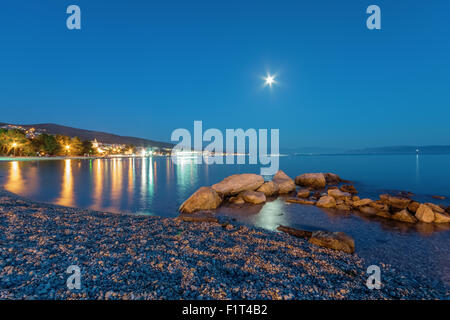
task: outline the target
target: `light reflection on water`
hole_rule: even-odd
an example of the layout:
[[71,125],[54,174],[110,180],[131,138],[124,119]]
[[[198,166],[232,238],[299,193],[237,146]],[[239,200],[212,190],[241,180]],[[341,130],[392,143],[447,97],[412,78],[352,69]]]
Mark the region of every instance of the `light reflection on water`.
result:
[[[241,173],[260,173],[257,165],[198,165],[193,157],[175,163],[170,157],[140,158],[126,158],[83,160],[72,159],[48,161],[18,161],[0,162],[0,182],[5,189],[33,200],[104,211],[133,213],[171,217],[178,216],[177,207],[200,186],[211,185],[232,174]],[[420,224],[415,226],[368,218],[354,214],[348,215],[324,211],[316,207],[287,204],[281,197],[262,206],[222,207],[217,213],[260,227],[273,230],[280,224],[310,230],[320,229],[346,232],[355,239],[358,253],[372,263],[388,263],[413,271],[441,280],[448,285],[450,270],[450,238],[448,228]],[[450,161],[450,155],[432,156],[405,155],[401,156],[346,156],[280,157],[281,168],[292,177],[305,172],[334,172],[352,181],[363,197],[368,196],[373,198],[388,189],[405,190],[415,192],[419,200],[426,202],[437,202],[430,196],[436,194],[450,196],[450,171],[447,166]],[[448,199],[441,202],[448,204]]]

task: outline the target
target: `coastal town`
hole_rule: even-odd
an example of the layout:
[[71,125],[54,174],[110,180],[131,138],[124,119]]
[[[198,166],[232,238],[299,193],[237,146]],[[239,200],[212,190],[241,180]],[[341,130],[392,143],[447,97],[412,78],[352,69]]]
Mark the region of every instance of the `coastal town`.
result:
[[60,134],[52,134],[43,129],[8,124],[0,127],[0,155],[12,157],[54,157],[58,156],[71,157],[96,157],[139,156],[163,156],[170,155],[172,148],[139,146],[131,144],[106,143],[96,139],[90,140],[82,140],[76,136],[72,137]]

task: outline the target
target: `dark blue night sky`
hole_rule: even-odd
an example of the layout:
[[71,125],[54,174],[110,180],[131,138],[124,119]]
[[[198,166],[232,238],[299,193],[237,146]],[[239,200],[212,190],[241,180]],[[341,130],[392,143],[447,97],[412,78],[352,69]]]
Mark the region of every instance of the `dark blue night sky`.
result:
[[[55,122],[59,124],[168,141],[172,130],[181,127],[191,129],[195,120],[202,120],[205,128],[279,128],[282,147],[314,146],[352,148],[392,145],[450,144],[450,1],[419,1],[407,0],[385,1],[330,1],[239,0],[165,1],[36,0],[32,1],[3,1],[0,5],[0,122],[21,123]],[[71,4],[80,5],[82,14],[82,30],[69,31],[66,27],[66,7]],[[366,8],[373,3],[381,6],[382,30],[366,29]],[[271,89],[263,86],[262,78],[268,72],[276,74],[278,83]]]

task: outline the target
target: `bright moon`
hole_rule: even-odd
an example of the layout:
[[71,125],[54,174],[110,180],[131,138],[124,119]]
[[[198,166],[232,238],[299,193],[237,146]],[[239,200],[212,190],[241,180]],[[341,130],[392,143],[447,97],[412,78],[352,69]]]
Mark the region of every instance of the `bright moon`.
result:
[[265,85],[267,86],[272,87],[273,84],[276,83],[275,79],[275,75],[273,75],[267,74],[267,77],[263,78],[265,81]]

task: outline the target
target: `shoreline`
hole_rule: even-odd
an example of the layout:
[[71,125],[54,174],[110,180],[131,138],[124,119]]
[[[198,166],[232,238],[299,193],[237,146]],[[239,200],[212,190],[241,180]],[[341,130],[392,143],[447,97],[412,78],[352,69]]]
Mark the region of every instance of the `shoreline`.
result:
[[[0,299],[443,299],[448,298],[448,290],[436,288],[433,282],[419,284],[414,280],[392,273],[388,265],[381,265],[383,276],[381,290],[369,290],[366,286],[366,262],[356,254],[349,254],[313,245],[302,239],[245,225],[219,217],[219,222],[202,223],[186,222],[179,219],[119,214],[65,207],[31,201],[0,189]],[[65,270],[71,265],[79,265],[81,272],[81,290],[68,290],[66,284],[68,275]]]
[[[104,157],[96,156],[60,156],[44,157],[46,156],[40,157],[0,157],[0,162],[5,161],[3,162],[14,161],[33,161],[56,160],[89,160],[104,159],[127,158],[142,158],[142,156],[134,155],[116,155],[114,156],[102,156]],[[161,155],[156,155],[152,157],[165,157],[167,156]],[[145,156],[146,158],[151,156]]]

